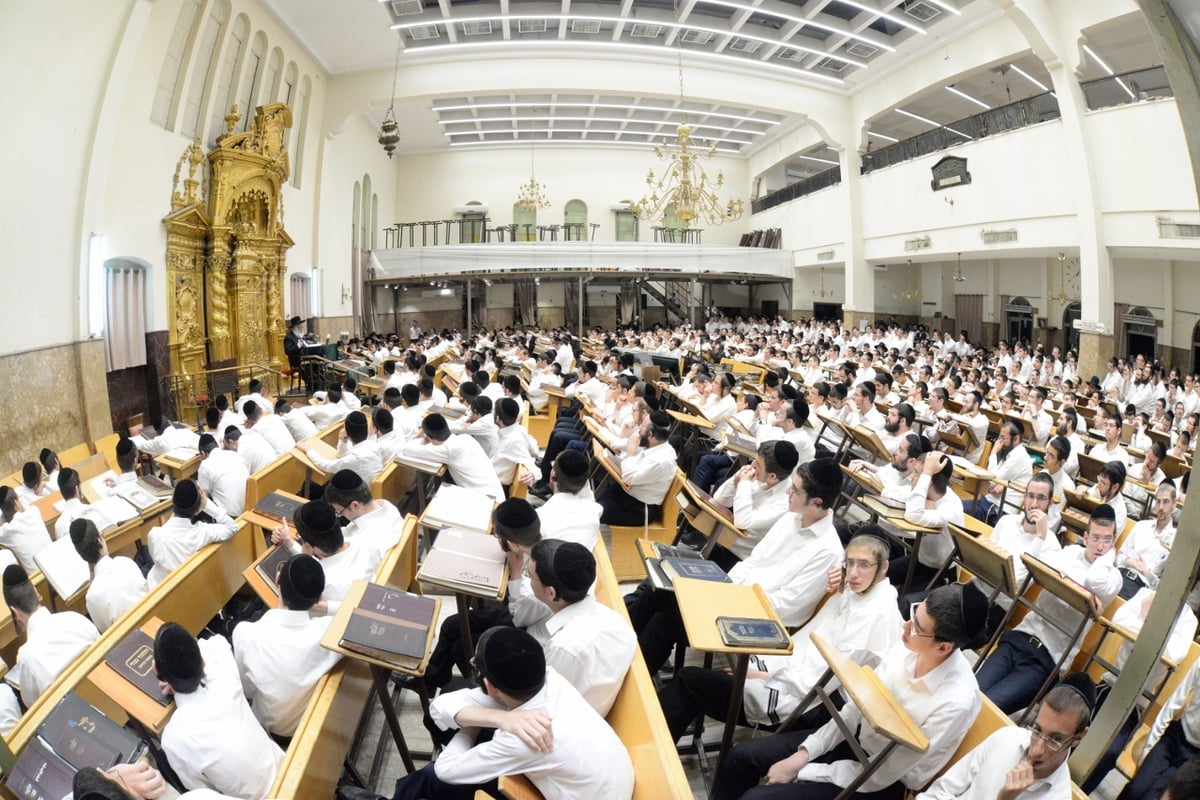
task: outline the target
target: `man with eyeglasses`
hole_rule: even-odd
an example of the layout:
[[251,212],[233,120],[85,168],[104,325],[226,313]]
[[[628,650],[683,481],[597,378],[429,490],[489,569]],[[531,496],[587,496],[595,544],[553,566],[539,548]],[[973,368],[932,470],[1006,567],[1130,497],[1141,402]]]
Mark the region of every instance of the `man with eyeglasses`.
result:
[[[1068,439],[1062,436],[1054,436],[1047,444],[1043,459],[1044,470],[1052,480],[1051,502],[1048,511],[1049,517],[1048,530],[1051,535],[1057,535],[1061,522],[1061,515],[1068,499],[1066,489],[1075,489],[1075,483],[1067,468],[1071,452],[1071,445]],[[1052,500],[1057,497],[1057,501]]]
[[1067,762],[1072,750],[1088,731],[1096,698],[1095,688],[1086,674],[1077,673],[1067,677],[1046,695],[1033,722],[1026,727],[1005,726],[995,732],[954,764],[925,791],[917,796],[917,800],[1022,800],[1035,797],[1041,800],[1068,800],[1072,797],[1071,777]]
[[[983,663],[976,675],[981,690],[1007,715],[1028,706],[1066,652],[1064,663],[1069,663],[1080,645],[1077,640],[1067,653],[1070,636],[1061,629],[1074,630],[1079,624],[1078,612],[1048,592],[1042,592],[1035,604],[1035,609],[1015,628],[1004,633],[995,649]],[[1093,511],[1082,545],[1071,545],[1057,552],[1043,552],[1042,561],[1091,593],[1098,612],[1106,607],[1122,588],[1122,577],[1114,562],[1115,515],[1110,505],[1102,504]]]
[[[881,683],[920,728],[930,744],[924,753],[901,747],[893,750],[859,788],[855,796],[883,800],[900,800],[908,789],[922,788],[947,763],[979,712],[981,701],[969,663],[960,649],[983,643],[979,638],[986,612],[986,599],[973,585],[953,585],[936,588],[925,601],[912,606],[910,619],[903,625],[901,640],[884,654],[876,673]],[[714,800],[782,800],[799,797],[805,800],[832,800],[862,774],[863,767],[835,719],[814,730],[789,732],[750,740],[736,746],[715,781],[710,797]],[[847,730],[859,730],[857,744],[871,757],[888,745],[888,739],[862,722],[861,713],[850,701],[839,712]],[[756,785],[765,772],[765,786]]]
[[1156,588],[1165,565],[1176,531],[1173,519],[1176,501],[1176,491],[1173,482],[1165,481],[1157,489],[1153,506],[1153,517],[1142,520],[1134,525],[1129,536],[1117,554],[1116,562],[1122,573],[1124,584],[1120,596],[1127,601],[1143,588]]

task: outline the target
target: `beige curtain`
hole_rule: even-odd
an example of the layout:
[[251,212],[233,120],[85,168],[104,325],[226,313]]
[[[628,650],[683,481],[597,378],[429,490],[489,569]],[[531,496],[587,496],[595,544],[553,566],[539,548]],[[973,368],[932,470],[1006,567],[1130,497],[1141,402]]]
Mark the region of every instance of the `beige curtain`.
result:
[[578,323],[579,311],[579,287],[577,279],[568,279],[564,285],[565,289],[564,294],[564,324],[568,329],[572,329]]
[[140,268],[108,268],[106,272],[106,323],[105,328],[106,356],[109,372],[146,364],[146,333],[145,270]]
[[620,323],[624,324],[628,324],[632,322],[635,310],[638,288],[636,284],[622,284],[618,298]]
[[982,341],[982,323],[984,295],[955,295],[956,307],[956,328],[967,332],[968,340],[973,343]]
[[290,279],[289,306],[290,312],[289,316],[299,316],[307,320],[310,316],[311,300],[310,280],[306,276],[298,275],[292,275]]

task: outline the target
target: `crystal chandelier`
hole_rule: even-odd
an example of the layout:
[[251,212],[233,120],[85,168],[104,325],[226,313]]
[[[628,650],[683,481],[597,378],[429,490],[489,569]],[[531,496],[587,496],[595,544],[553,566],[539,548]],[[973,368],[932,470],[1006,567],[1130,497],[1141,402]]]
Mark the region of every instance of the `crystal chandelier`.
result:
[[[672,204],[681,227],[689,228],[699,220],[709,226],[717,226],[726,221],[740,218],[743,213],[743,199],[729,199],[722,205],[717,193],[723,186],[723,172],[719,171],[712,182],[703,165],[716,155],[716,145],[701,141],[693,144],[691,127],[688,123],[683,85],[682,48],[682,31],[677,28],[676,36],[680,107],[683,117],[674,140],[656,145],[655,152],[658,158],[667,162],[662,175],[656,178],[653,168],[647,171],[646,183],[652,189],[649,196],[631,204],[630,211],[640,219],[661,219]],[[675,6],[675,20],[680,19],[677,0]]]
[[535,212],[540,208],[548,208],[551,204],[545,194],[545,186],[536,180],[534,166],[534,152],[531,144],[531,175],[529,181],[520,185],[515,206],[530,212]]
[[397,79],[402,40],[398,38],[398,43],[393,78],[391,101],[382,121],[378,141],[385,151],[389,158],[392,158],[397,145],[401,138],[394,112],[394,106],[396,91],[396,83]]

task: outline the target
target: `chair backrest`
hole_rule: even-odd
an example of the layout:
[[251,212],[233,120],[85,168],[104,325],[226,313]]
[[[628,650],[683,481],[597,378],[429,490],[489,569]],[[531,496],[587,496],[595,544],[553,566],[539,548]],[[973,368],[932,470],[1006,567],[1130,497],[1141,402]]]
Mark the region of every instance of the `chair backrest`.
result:
[[113,433],[94,440],[93,445],[94,452],[98,454],[103,454],[109,469],[117,470],[116,447],[121,435],[117,433]]
[[87,442],[82,442],[71,447],[59,451],[57,455],[61,466],[66,467],[73,467],[78,463],[90,457],[94,453]]
[[950,759],[934,778],[939,777],[960,759],[964,757],[981,744],[993,733],[1000,729],[1014,725],[1010,718],[1005,714],[985,695],[981,695],[982,704],[979,712],[974,721]]

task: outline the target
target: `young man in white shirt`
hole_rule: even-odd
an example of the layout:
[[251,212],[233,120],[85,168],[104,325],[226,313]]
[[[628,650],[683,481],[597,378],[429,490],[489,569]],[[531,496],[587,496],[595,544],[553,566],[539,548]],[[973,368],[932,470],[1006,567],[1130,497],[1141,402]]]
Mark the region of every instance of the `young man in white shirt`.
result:
[[0,544],[12,553],[28,573],[38,572],[39,568],[34,559],[34,555],[51,545],[51,539],[39,510],[33,506],[25,509],[12,486],[0,486]]
[[78,472],[70,468],[64,468],[59,471],[59,489],[63,497],[63,507],[58,518],[55,522],[54,536],[56,540],[62,538],[68,534],[71,523],[80,516],[85,513],[88,507],[82,501],[80,497],[80,482]]
[[293,735],[316,684],[341,658],[340,654],[322,647],[320,641],[333,618],[326,616],[311,617],[309,611],[322,595],[325,585],[324,569],[309,555],[296,555],[279,567],[278,583],[282,607],[269,609],[256,622],[243,622],[234,629],[232,642],[244,692],[256,719],[269,733],[286,738]]
[[749,557],[753,549],[788,509],[788,479],[800,460],[796,448],[787,440],[776,440],[760,444],[753,462],[744,466],[720,486],[713,496],[715,502],[732,509],[734,522],[744,535],[736,537],[728,549],[718,543],[708,557],[727,571],[744,558]]
[[[948,762],[975,718],[981,705],[979,690],[962,649],[982,643],[979,636],[986,613],[986,598],[973,585],[938,587],[922,602],[913,605],[899,642],[884,655],[877,670],[879,679],[924,733],[930,745],[922,752],[900,747],[893,750],[859,789],[859,795],[888,800],[903,798],[906,789],[921,788]],[[860,775],[863,769],[835,720],[815,730],[791,731],[744,742],[733,749],[711,791],[712,800],[759,799],[831,800]],[[839,712],[851,731],[859,728],[858,743],[868,754],[876,755],[890,742],[861,721],[861,712],[849,701]],[[765,774],[766,786],[756,786]]]
[[149,586],[139,567],[133,560],[123,556],[111,557],[108,552],[107,544],[90,518],[80,518],[71,523],[69,534],[76,551],[89,566],[91,578],[85,598],[88,614],[99,632],[104,632],[142,599],[149,592]]
[[366,417],[361,411],[354,411],[346,416],[344,426],[338,437],[337,457],[332,459],[324,457],[306,442],[297,443],[296,448],[302,452],[306,453],[316,466],[327,474],[332,474],[343,469],[353,470],[368,484],[375,480],[383,468],[377,442],[369,436],[369,428]]
[[325,588],[320,602],[311,609],[314,615],[335,613],[355,580],[371,580],[381,560],[379,553],[367,544],[349,541],[344,538],[337,513],[329,503],[323,500],[307,502],[297,510],[294,520],[298,540],[293,538],[287,525],[282,525],[272,530],[272,543],[284,545],[293,555],[302,553],[314,556],[321,563],[325,576]]
[[1032,460],[1024,445],[1022,427],[1019,423],[1009,420],[1001,425],[993,450],[988,460],[987,471],[996,477],[996,481],[990,484],[987,494],[966,507],[965,512],[978,519],[991,524],[1003,511],[1001,505],[1007,483],[1014,481],[1027,481],[1032,473]]
[[348,521],[341,531],[346,540],[375,551],[381,561],[386,556],[387,552],[399,542],[403,527],[403,519],[395,505],[386,499],[373,497],[370,484],[365,483],[359,475],[351,470],[341,470],[334,474],[324,489],[323,499],[328,502],[340,519]]
[[1076,673],[1067,677],[1046,695],[1033,722],[1027,727],[1005,725],[958,760],[925,791],[917,795],[917,800],[1068,800],[1072,797],[1071,775],[1067,762],[1075,746],[1087,734],[1096,700],[1096,689],[1086,674]]
[[565,450],[554,461],[550,474],[550,484],[554,494],[536,510],[544,537],[576,542],[591,550],[598,540],[602,507],[596,501],[588,480],[590,461],[583,451]]
[[1123,586],[1119,596],[1128,601],[1142,588],[1156,588],[1174,540],[1176,531],[1173,519],[1176,500],[1176,491],[1173,483],[1167,482],[1158,486],[1152,508],[1153,515],[1136,523],[1117,554],[1116,563],[1122,574]]
[[240,516],[245,510],[245,498],[246,484],[250,474],[245,463],[235,450],[219,448],[213,436],[206,433],[200,436],[199,446],[202,460],[197,473],[196,482],[216,504],[220,506],[232,517]]
[[603,508],[601,522],[610,525],[641,525],[647,518],[653,520],[659,516],[667,492],[674,478],[677,467],[677,453],[669,442],[670,416],[661,411],[654,411],[649,416],[647,426],[640,440],[630,437],[626,453],[619,457],[622,478],[631,488],[627,491],[613,481],[598,500]]
[[[547,668],[543,649],[530,634],[518,628],[498,627],[487,630],[477,642],[474,661],[479,673],[480,688],[444,693],[432,701],[430,713],[441,729],[458,731],[436,761],[397,781],[392,800],[455,800],[473,797],[479,788],[497,796],[496,784],[501,775],[524,774],[545,797],[555,800],[630,800],[635,775],[627,750],[608,724],[592,709],[576,689],[552,668]],[[338,789],[338,800],[385,800],[373,791],[347,786]],[[496,729],[489,742],[476,742],[481,728]]]
[[410,455],[416,458],[445,464],[452,480],[456,485],[482,492],[497,500],[504,499],[504,490],[496,474],[494,466],[480,444],[471,436],[452,436],[446,418],[439,413],[433,412],[426,415],[420,422],[421,434],[401,450],[401,455]]
[[[1079,614],[1049,592],[1043,592],[1036,602],[1036,608],[1015,628],[1004,633],[977,673],[979,687],[1004,713],[1010,714],[1029,705],[1065,653],[1067,663],[1080,644],[1077,640],[1068,652],[1069,636],[1044,617],[1051,617],[1067,630],[1073,630],[1079,621]],[[1114,563],[1115,515],[1111,506],[1101,504],[1093,513],[1082,545],[1073,545],[1056,552],[1044,553],[1044,561],[1092,594],[1099,608],[1103,608],[1122,588],[1121,576]]]
[[186,479],[178,482],[174,488],[172,499],[173,517],[150,531],[147,536],[149,552],[155,564],[146,578],[153,588],[202,547],[208,544],[225,541],[232,537],[236,531],[236,522],[226,511],[210,501],[207,495],[193,480]]

